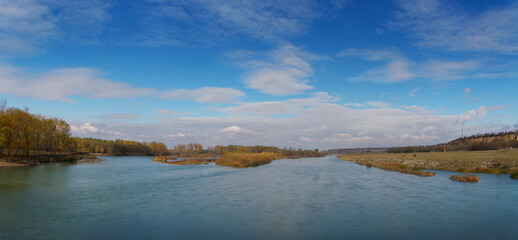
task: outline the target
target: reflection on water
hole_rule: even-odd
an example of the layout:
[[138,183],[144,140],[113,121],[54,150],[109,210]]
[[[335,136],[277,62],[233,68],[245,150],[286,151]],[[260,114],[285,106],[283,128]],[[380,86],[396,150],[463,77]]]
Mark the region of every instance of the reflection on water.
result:
[[0,193],[5,193],[20,190],[25,190],[29,188],[29,185],[24,183],[16,182],[11,182],[7,184],[5,183],[0,183]]
[[179,166],[153,162],[150,157],[101,157],[103,161],[84,160],[71,164],[55,164],[24,168],[0,168],[0,239],[233,239],[460,239],[513,239],[518,233],[515,222],[518,217],[518,181],[509,180],[509,175],[479,174],[480,183],[470,184],[449,181],[450,172],[438,171],[436,177],[424,178],[355,165],[331,157],[312,159],[278,160],[260,167],[244,169],[235,169],[213,165]]

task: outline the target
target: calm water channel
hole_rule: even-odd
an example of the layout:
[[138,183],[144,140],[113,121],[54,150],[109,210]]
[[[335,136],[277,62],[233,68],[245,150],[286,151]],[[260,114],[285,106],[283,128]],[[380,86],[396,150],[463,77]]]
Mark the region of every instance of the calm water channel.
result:
[[0,168],[0,239],[403,239],[516,239],[518,235],[518,181],[511,180],[508,175],[478,174],[480,183],[462,183],[449,181],[450,172],[437,171],[436,177],[424,178],[364,167],[329,156],[315,159],[278,160],[268,165],[244,169],[235,169],[212,165],[190,166],[175,166],[154,162],[148,157],[102,157],[103,161],[48,165],[26,168]]

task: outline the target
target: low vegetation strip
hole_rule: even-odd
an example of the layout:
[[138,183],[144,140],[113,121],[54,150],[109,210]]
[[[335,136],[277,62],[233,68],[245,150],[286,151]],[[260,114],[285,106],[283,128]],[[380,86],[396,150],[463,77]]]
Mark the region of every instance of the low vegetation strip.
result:
[[213,162],[217,159],[203,159],[198,158],[194,159],[187,159],[176,161],[165,161],[164,163],[175,165],[195,165],[208,164],[209,162]]
[[216,165],[233,167],[238,168],[254,167],[271,163],[274,160],[285,158],[285,156],[274,153],[265,152],[259,153],[245,153],[236,152],[232,153],[227,153],[222,156],[215,161]]
[[364,166],[370,167],[374,167],[389,171],[392,171],[401,173],[415,175],[423,177],[431,177],[435,175],[435,173],[427,171],[426,172],[416,168],[412,169],[408,168],[406,165],[400,164],[393,164],[389,163],[385,164],[379,164],[379,163],[373,166],[372,164],[368,163]]
[[10,166],[35,166],[47,163],[60,162],[75,161],[83,159],[96,159],[96,157],[88,154],[63,153],[64,154],[46,155],[34,155],[26,156],[22,155],[12,156],[0,156],[0,165],[5,167]]
[[518,173],[518,149],[507,149],[505,150],[477,151],[455,152],[443,152],[411,153],[394,153],[372,154],[363,154],[340,156],[339,159],[356,162],[356,164],[365,165],[369,164],[374,167],[389,164],[400,164],[405,166],[410,169],[424,169],[443,170],[466,173],[470,172],[475,173],[508,173],[506,174]]
[[175,160],[178,158],[175,156],[155,156],[153,159],[153,161],[156,161],[165,162],[169,160]]
[[449,179],[454,181],[467,182],[477,182],[479,181],[478,176],[474,175],[463,175],[465,176],[459,175],[452,175]]

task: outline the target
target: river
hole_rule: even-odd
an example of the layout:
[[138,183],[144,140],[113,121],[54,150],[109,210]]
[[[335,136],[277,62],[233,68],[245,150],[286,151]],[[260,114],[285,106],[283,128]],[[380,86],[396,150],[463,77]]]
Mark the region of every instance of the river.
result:
[[150,157],[101,157],[103,161],[84,161],[45,165],[33,167],[0,168],[0,239],[405,239],[515,239],[518,235],[518,181],[509,179],[509,175],[478,174],[480,181],[476,183],[454,182],[448,179],[452,172],[436,171],[437,176],[426,178],[369,168],[328,156],[324,158],[283,159],[255,168],[235,169],[213,165],[179,166],[153,162]]

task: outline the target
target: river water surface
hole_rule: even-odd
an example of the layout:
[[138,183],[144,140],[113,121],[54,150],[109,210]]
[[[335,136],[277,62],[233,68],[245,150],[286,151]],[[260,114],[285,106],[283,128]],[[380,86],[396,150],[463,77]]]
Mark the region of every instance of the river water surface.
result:
[[452,172],[435,171],[437,176],[425,178],[364,167],[329,156],[324,158],[282,159],[257,168],[235,169],[213,165],[177,166],[151,161],[151,157],[102,157],[103,161],[81,162],[74,164],[55,164],[24,168],[0,168],[0,239],[404,239],[516,239],[518,235],[518,181],[509,179],[509,175],[478,174],[480,183],[453,182],[448,179]]

